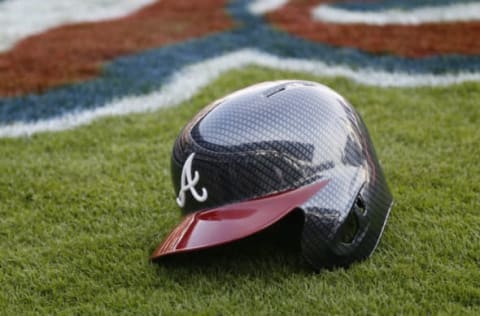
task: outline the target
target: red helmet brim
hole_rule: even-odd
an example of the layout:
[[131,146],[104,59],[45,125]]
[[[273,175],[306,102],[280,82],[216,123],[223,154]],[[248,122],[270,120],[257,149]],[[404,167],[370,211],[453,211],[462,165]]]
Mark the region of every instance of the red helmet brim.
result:
[[220,245],[244,238],[254,234],[274,224],[301,205],[326,185],[330,181],[326,179],[303,187],[269,196],[232,204],[212,209],[204,210],[187,215],[183,220],[154,251],[150,259],[155,260],[163,256],[202,249]]

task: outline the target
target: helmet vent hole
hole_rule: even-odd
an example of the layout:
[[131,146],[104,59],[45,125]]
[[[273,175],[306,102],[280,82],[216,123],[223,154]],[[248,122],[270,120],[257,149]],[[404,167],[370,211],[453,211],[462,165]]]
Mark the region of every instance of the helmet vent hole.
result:
[[277,89],[266,93],[268,94],[264,95],[268,98],[272,97],[272,96],[285,90],[286,90],[286,87],[284,86]]

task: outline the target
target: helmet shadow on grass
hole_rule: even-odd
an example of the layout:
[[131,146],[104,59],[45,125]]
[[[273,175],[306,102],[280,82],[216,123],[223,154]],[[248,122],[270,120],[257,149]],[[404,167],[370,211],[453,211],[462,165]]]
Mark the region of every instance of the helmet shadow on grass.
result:
[[163,257],[156,261],[158,265],[158,273],[164,274],[167,269],[170,275],[177,273],[181,274],[186,273],[213,274],[224,273],[248,275],[266,275],[276,273],[311,273],[312,269],[305,263],[301,257],[300,240],[304,217],[301,211],[294,211],[280,221],[264,230],[244,239],[208,249]]

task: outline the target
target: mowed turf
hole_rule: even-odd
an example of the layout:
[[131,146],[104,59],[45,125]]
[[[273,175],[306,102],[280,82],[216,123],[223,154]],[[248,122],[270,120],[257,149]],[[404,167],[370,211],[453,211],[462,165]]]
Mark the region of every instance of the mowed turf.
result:
[[[363,86],[344,79],[321,78],[260,68],[250,68],[226,74],[189,101],[179,106],[151,113],[98,120],[91,125],[60,133],[42,133],[29,138],[0,139],[0,314],[54,313],[99,314],[121,313],[132,314],[295,314],[300,315],[317,314],[480,314],[480,107],[480,84],[472,83],[440,88],[385,89]],[[297,248],[283,239],[265,240],[236,244],[218,251],[183,257],[162,265],[151,264],[147,258],[165,235],[179,222],[180,213],[175,203],[169,172],[170,151],[175,137],[183,125],[200,109],[211,101],[236,89],[261,81],[296,77],[326,83],[349,99],[361,113],[368,126],[396,202],[378,249],[370,259],[349,268],[313,273],[299,258]]]

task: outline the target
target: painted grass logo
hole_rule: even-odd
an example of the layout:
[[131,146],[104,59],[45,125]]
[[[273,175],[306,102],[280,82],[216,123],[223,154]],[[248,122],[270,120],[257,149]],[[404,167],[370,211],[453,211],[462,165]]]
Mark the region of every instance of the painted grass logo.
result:
[[429,23],[467,22],[480,20],[480,3],[452,3],[444,5],[441,4],[435,7],[429,6],[415,8],[403,9],[394,8],[388,9],[366,11],[350,10],[329,5],[323,4],[319,5],[312,10],[313,19],[322,22],[346,24],[396,25],[417,25]]
[[[480,37],[478,17],[475,13],[479,4],[474,1],[418,1],[338,2],[283,0],[242,1],[208,0],[195,2],[143,0],[134,5],[129,1],[106,2],[88,1],[81,4],[57,5],[15,0],[0,2],[4,9],[0,13],[0,38],[4,44],[0,59],[0,137],[20,137],[44,131],[59,131],[86,124],[100,117],[143,112],[177,104],[190,98],[202,88],[227,71],[250,65],[309,73],[324,76],[342,76],[367,85],[386,86],[442,86],[480,79]],[[30,10],[53,13],[37,15],[34,21],[27,25],[21,8],[28,2]],[[76,10],[93,14],[71,14]]]

